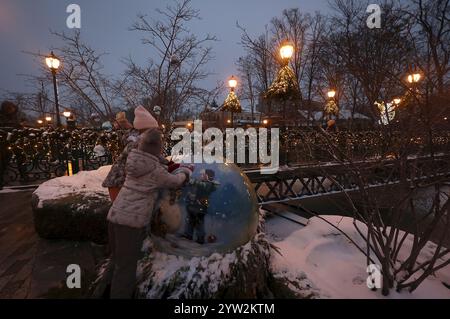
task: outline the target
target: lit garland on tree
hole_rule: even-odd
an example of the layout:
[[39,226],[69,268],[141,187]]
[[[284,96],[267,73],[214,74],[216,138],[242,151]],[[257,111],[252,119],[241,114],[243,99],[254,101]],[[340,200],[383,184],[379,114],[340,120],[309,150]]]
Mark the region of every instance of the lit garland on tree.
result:
[[230,91],[230,92],[224,102],[223,107],[223,111],[227,111],[233,113],[240,113],[242,112],[242,108],[239,100],[237,96],[234,91]]
[[397,106],[393,103],[388,103],[386,104],[383,102],[380,103],[376,102],[374,104],[376,105],[380,113],[381,120],[379,122],[380,124],[387,125],[394,120],[396,114],[395,110]]
[[337,116],[339,113],[339,109],[334,99],[330,99],[332,100],[328,100],[325,106],[324,111],[327,114],[333,115]]
[[278,73],[276,78],[265,94],[265,98],[270,99],[274,99],[287,100],[293,98],[298,97],[299,93],[299,90],[295,74],[288,65],[283,66]]

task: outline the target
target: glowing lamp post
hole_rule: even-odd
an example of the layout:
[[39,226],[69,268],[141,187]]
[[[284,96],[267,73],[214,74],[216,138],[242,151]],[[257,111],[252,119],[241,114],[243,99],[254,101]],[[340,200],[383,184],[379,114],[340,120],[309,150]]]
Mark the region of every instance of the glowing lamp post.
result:
[[[279,50],[281,61],[282,67],[279,72],[275,80],[272,84],[268,91],[269,92],[269,96],[281,98],[282,102],[283,112],[283,125],[286,126],[286,105],[289,94],[287,88],[295,86],[294,82],[295,80],[295,75],[289,67],[289,62],[293,55],[295,50],[293,45],[289,41],[285,41],[281,46]],[[269,119],[271,115],[269,110]]]
[[421,78],[422,78],[421,74],[417,73],[412,74],[408,75],[407,79],[408,83],[413,84],[418,84],[416,83],[420,82]]
[[230,91],[224,103],[222,110],[225,111],[231,112],[231,120],[227,120],[228,125],[229,124],[233,124],[233,119],[235,111],[236,112],[241,112],[241,106],[239,100],[236,95],[234,91],[238,84],[238,83],[237,79],[233,76],[228,80],[228,85],[230,89]]
[[285,44],[281,46],[280,51],[279,49],[280,56],[282,60],[285,65],[288,64],[293,55],[294,51],[294,46],[289,43],[285,43]]
[[75,117],[74,112],[73,114],[70,110],[66,110],[62,113],[66,120],[66,125],[67,129],[75,129],[76,124],[75,123]]
[[329,99],[334,99],[336,95],[336,91],[334,90],[329,90],[327,94]]
[[231,91],[233,92],[237,86],[238,83],[237,82],[236,78],[233,76],[229,79],[228,84],[229,86]]
[[60,60],[54,55],[53,50],[50,55],[50,56],[46,57],[45,61],[47,66],[50,70],[52,74],[53,79],[54,93],[55,99],[56,119],[57,126],[60,127],[61,125],[58,97],[56,78],[56,73],[60,66]]
[[52,72],[56,72],[58,69],[60,65],[60,60],[54,55],[53,50],[50,55],[47,57],[46,57],[45,61],[48,67]]

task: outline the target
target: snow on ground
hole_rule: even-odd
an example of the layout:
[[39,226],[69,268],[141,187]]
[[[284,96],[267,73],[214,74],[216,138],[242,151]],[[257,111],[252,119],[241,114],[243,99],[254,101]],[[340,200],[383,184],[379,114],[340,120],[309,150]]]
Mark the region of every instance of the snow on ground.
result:
[[[311,218],[307,227],[302,227],[283,218],[267,218],[266,231],[271,242],[280,249],[282,256],[274,252],[272,266],[274,273],[296,278],[306,275],[311,282],[313,287],[318,289],[321,297],[326,298],[362,298],[366,299],[379,298],[405,299],[424,298],[450,298],[450,290],[444,286],[443,282],[450,285],[450,265],[435,273],[435,277],[430,277],[412,294],[406,292],[398,293],[392,290],[388,297],[382,296],[380,290],[374,292],[367,288],[366,258],[351,242],[337,230],[318,218]],[[364,242],[355,230],[352,219],[347,217],[333,216],[323,216],[326,220],[337,226],[357,242],[360,247],[364,247]],[[423,251],[422,257],[429,256],[436,246],[430,242]],[[403,255],[412,247],[412,236],[405,241],[405,248]]]
[[66,176],[55,178],[41,184],[34,193],[39,199],[38,207],[42,207],[44,201],[46,200],[55,199],[76,193],[78,194],[83,193],[87,194],[92,193],[108,196],[108,190],[102,187],[102,183],[111,169],[111,166],[104,166],[95,171],[82,171],[73,176]]

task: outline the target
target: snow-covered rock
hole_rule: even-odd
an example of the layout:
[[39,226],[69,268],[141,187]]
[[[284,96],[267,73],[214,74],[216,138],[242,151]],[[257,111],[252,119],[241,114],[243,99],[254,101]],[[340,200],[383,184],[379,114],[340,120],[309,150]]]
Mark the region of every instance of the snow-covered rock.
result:
[[112,166],[104,166],[94,171],[82,171],[72,176],[66,176],[55,178],[41,184],[33,194],[39,199],[38,208],[43,206],[45,201],[58,199],[75,194],[95,194],[101,196],[108,196],[108,190],[101,185],[103,181],[106,177]]
[[82,241],[87,240],[99,243],[105,243],[107,240],[107,226],[106,217],[111,204],[107,190],[101,186],[103,181],[110,170],[110,166],[104,166],[95,171],[83,171],[73,176],[66,176],[52,179],[40,185],[32,195],[32,206],[34,217],[34,222],[37,233],[42,237],[48,239],[65,239]]
[[138,288],[139,296],[143,298],[156,299],[162,298],[173,299],[208,299],[231,298],[254,298],[271,296],[267,286],[269,274],[269,263],[271,248],[264,234],[260,233],[245,245],[225,254],[215,253],[207,257],[200,257],[188,258],[166,254],[153,250],[151,241],[147,240],[143,247],[145,251],[150,252],[140,262],[138,269]]

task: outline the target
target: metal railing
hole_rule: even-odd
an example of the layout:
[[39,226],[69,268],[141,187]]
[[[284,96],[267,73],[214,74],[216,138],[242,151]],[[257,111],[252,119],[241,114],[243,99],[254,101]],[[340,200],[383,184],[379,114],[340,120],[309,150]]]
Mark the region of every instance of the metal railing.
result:
[[[6,134],[0,134],[0,185],[20,185],[36,183],[56,177],[73,174],[83,170],[92,170],[104,165],[112,164],[115,159],[120,153],[122,148],[121,139],[123,132],[117,131],[108,132],[91,129],[82,129],[70,130],[50,128],[46,129],[31,129],[13,130]],[[281,133],[280,148],[280,164],[296,167],[307,164],[312,164],[316,167],[322,167],[324,162],[333,162],[334,158],[327,151],[328,145],[324,144],[323,137],[320,133],[312,131],[291,130]],[[376,132],[339,132],[331,135],[332,143],[339,146],[341,150],[354,160],[361,160],[366,161],[371,158],[383,158],[388,153],[383,136]],[[434,138],[435,151],[448,151],[450,147],[450,132],[445,134],[437,134]],[[422,140],[418,139],[413,144],[412,152],[423,153]],[[174,142],[170,140],[170,134],[167,134],[166,150],[170,150]],[[322,184],[312,178],[305,187],[305,192],[311,183]],[[251,170],[255,165],[241,165],[244,170]],[[304,174],[312,170],[309,168],[302,168]],[[396,144],[404,143],[400,138]],[[284,176],[281,171],[277,176]]]
[[311,197],[327,195],[368,188],[397,184],[402,181],[410,185],[423,182],[429,182],[433,180],[448,181],[450,177],[450,154],[441,154],[437,156],[412,157],[403,162],[395,160],[374,160],[344,164],[312,165],[297,166],[284,169],[273,175],[262,175],[259,170],[249,170],[245,172],[254,186],[260,204],[279,203]]
[[93,170],[105,165],[111,164],[120,152],[119,138],[120,134],[116,132],[105,132],[87,129],[69,131],[62,129],[55,130],[51,129],[42,130],[32,129],[10,131],[8,136],[0,141],[0,162],[1,184],[11,186],[38,183],[56,177],[74,174],[82,170]]

